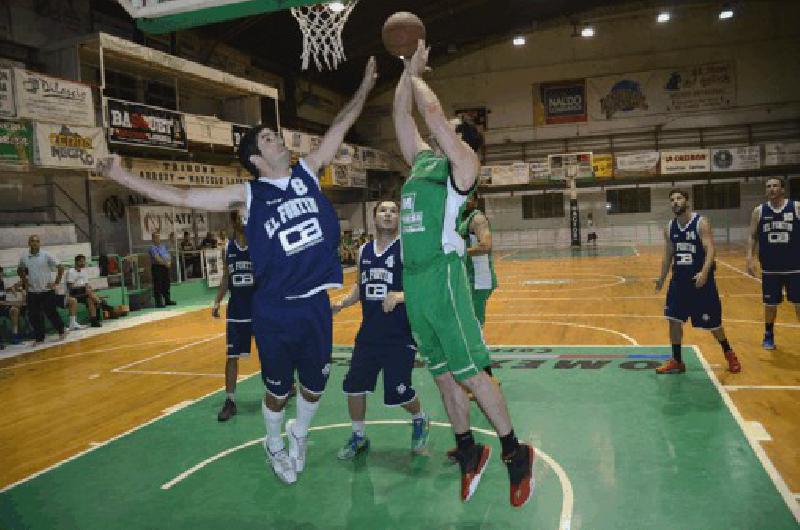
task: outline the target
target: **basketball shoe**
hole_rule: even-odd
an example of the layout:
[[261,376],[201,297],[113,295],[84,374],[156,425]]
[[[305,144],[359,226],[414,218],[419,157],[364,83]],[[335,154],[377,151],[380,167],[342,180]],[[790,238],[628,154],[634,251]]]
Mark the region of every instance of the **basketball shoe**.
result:
[[772,350],[776,349],[774,338],[774,334],[770,333],[765,333],[764,338],[762,344],[762,349]]
[[535,452],[532,446],[525,444],[520,444],[516,451],[510,455],[504,457],[503,459],[508,471],[510,483],[510,504],[515,507],[523,507],[529,500],[534,488],[533,465],[535,457]]
[[290,457],[285,447],[274,453],[271,452],[265,439],[263,445],[267,454],[267,457],[277,477],[286,484],[294,484],[297,480],[297,475],[293,461]]
[[461,468],[461,501],[468,502],[475,492],[477,488],[488,461],[491,454],[491,448],[482,444],[476,444],[465,451],[458,451],[455,456]]
[[350,460],[354,458],[359,454],[366,452],[369,450],[370,443],[368,438],[357,433],[353,432],[351,436],[345,444],[339,451],[336,457],[341,460]]
[[670,374],[685,373],[685,365],[683,362],[679,362],[672,358],[663,363],[663,364],[656,369],[656,374]]
[[412,419],[412,431],[411,448],[412,452],[418,454],[422,453],[427,445],[430,425],[430,419],[426,414],[424,417],[417,419]]
[[296,419],[291,419],[286,422],[285,428],[289,444],[289,455],[294,463],[294,466],[297,473],[301,473],[304,468],[306,455],[308,436],[302,437],[296,436],[293,431],[293,427],[295,423]]
[[730,350],[724,353],[724,355],[728,363],[728,368],[731,373],[739,373],[741,370],[741,365],[734,351]]

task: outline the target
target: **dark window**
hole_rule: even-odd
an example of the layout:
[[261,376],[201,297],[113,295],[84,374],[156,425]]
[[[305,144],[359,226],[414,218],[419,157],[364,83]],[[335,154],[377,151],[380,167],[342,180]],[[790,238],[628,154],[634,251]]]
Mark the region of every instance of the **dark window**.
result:
[[800,177],[793,177],[787,180],[786,187],[788,188],[787,193],[788,197],[792,200],[796,201],[800,201]]
[[137,101],[137,81],[134,77],[124,74],[112,71],[106,71],[105,78],[105,89],[104,94],[109,97],[130,101]]
[[523,219],[559,218],[564,216],[564,197],[563,193],[544,193],[546,194],[528,195],[522,196],[522,203]]
[[146,86],[145,95],[145,103],[151,105],[174,110],[177,110],[177,102],[175,88],[174,86],[157,82],[148,82]]
[[740,186],[739,182],[726,182],[722,183],[716,183],[693,185],[692,190],[692,196],[694,207],[699,210],[730,209],[738,209],[740,206]]
[[610,214],[641,213],[647,213],[651,211],[651,190],[646,186],[641,188],[628,188],[607,190],[606,197],[608,212]]

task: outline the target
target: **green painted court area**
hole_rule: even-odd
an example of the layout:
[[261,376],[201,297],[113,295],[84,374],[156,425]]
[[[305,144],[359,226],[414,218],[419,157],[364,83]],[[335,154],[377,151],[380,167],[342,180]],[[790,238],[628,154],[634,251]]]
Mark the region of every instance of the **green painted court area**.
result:
[[503,258],[505,260],[518,261],[538,259],[579,258],[588,257],[623,257],[636,255],[636,249],[632,246],[600,246],[594,247],[590,245],[585,245],[580,247],[545,248],[537,249],[531,249],[523,251],[515,252]]
[[[669,354],[669,347],[495,347],[496,370],[511,408],[518,434],[542,451],[535,464],[536,489],[532,500],[519,511],[509,507],[507,476],[499,457],[499,442],[481,431],[475,436],[493,447],[492,461],[472,501],[460,503],[458,469],[443,457],[454,441],[447,425],[432,426],[429,456],[415,456],[409,453],[410,430],[404,410],[382,407],[382,390],[370,397],[368,419],[384,422],[367,426],[373,449],[353,462],[337,461],[336,452],[350,434],[345,399],[340,390],[350,348],[335,348],[336,363],[311,438],[306,469],[295,486],[282,485],[271,472],[258,439],[265,434],[259,403],[263,387],[258,376],[242,382],[238,393],[239,415],[224,425],[215,420],[223,393],[212,395],[0,494],[0,529],[99,529],[162,528],[195,530],[229,528],[332,529],[346,528],[725,529],[796,529],[798,525],[691,348],[684,348],[688,371],[683,376],[656,376],[652,368]],[[447,422],[438,393],[426,369],[415,370],[415,384],[435,422]],[[491,430],[473,407],[476,428]]]

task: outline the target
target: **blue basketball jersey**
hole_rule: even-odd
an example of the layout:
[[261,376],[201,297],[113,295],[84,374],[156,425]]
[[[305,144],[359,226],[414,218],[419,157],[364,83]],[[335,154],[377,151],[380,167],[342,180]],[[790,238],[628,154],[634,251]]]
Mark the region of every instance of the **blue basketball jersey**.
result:
[[[682,281],[691,281],[694,276],[702,270],[705,259],[706,253],[701,241],[699,230],[699,222],[702,217],[695,212],[686,227],[681,227],[676,217],[669,224],[669,235],[673,250],[672,276],[673,280]],[[713,265],[711,270],[713,274]]]
[[255,286],[252,263],[247,247],[241,249],[235,239],[231,239],[226,246],[226,263],[228,274],[228,287],[230,295],[226,317],[230,320],[248,320],[252,318],[251,302]]
[[246,231],[259,300],[271,300],[305,298],[326,289],[341,287],[343,279],[342,267],[337,253],[340,238],[338,217],[332,205],[322,192],[318,183],[302,160],[293,166],[288,181],[278,182],[261,179],[248,182],[248,217]]
[[764,273],[783,273],[800,272],[800,220],[793,201],[787,200],[783,208],[775,211],[767,201],[760,206],[760,217],[758,225],[759,249],[759,259]]
[[362,323],[356,338],[357,342],[375,342],[397,344],[414,344],[406,311],[405,304],[399,304],[389,313],[383,312],[382,303],[389,291],[403,291],[403,271],[400,240],[398,238],[388,246],[381,255],[377,254],[374,240],[362,246],[359,253],[359,290],[362,312]]

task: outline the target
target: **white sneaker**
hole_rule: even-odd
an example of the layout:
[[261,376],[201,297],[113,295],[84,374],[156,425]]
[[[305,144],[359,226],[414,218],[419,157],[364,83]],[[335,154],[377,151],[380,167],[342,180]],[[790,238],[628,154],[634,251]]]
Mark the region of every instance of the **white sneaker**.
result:
[[285,447],[276,453],[271,453],[265,439],[263,443],[268,458],[277,477],[286,484],[294,484],[297,480],[297,473],[296,473],[293,461],[289,456],[289,455]]
[[82,325],[76,322],[75,324],[71,324],[68,328],[68,330],[72,331],[76,331],[85,329],[89,326]]
[[285,428],[289,444],[289,455],[295,465],[295,469],[297,473],[302,472],[304,468],[306,455],[308,437],[299,437],[294,434],[293,429],[296,419],[291,419],[286,422]]

